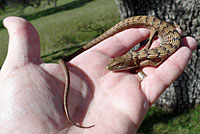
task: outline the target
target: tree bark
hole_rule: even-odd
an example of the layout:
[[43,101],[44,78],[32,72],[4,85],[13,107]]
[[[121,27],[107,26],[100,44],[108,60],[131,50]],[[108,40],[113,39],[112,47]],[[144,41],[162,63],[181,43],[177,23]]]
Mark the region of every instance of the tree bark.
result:
[[[122,19],[132,16],[139,15],[147,15],[154,16],[162,20],[164,20],[174,25],[179,25],[181,28],[183,33],[183,37],[188,36],[192,36],[198,40],[198,45],[200,42],[200,0],[115,0],[118,6],[119,11]],[[188,66],[177,80],[172,84],[170,86],[160,97],[155,104],[158,106],[161,106],[169,110],[179,110],[183,108],[188,108],[200,103],[200,48],[199,44],[197,50],[193,53],[192,58]]]

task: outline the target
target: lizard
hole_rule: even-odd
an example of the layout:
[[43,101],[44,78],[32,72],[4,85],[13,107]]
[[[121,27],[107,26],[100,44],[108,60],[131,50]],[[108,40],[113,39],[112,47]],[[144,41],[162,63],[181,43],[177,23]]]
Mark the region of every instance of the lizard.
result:
[[[81,53],[85,51],[99,43],[104,40],[124,30],[131,28],[144,27],[149,29],[150,31],[150,35],[149,40],[145,47],[138,51],[130,52],[118,57],[111,59],[110,63],[106,66],[107,69],[113,71],[124,71],[147,66],[154,66],[154,67],[158,66],[163,62],[179,48],[181,39],[181,35],[179,33],[176,29],[176,27],[164,21],[163,21],[151,16],[135,16],[123,20],[118,23],[111,28],[107,31],[98,37],[82,47],[76,51],[71,55],[66,57],[64,57],[58,61],[59,63],[62,67],[64,71],[66,85],[65,83],[64,98],[64,107],[66,115],[68,120],[71,124],[81,128],[89,128],[94,127],[94,125],[88,126],[82,126],[75,123],[71,118],[68,112],[67,101],[69,90],[70,82],[70,78],[68,69],[65,63],[65,62],[69,61]],[[160,46],[150,49],[150,47],[154,39],[155,35],[159,35],[158,36],[161,41]]]

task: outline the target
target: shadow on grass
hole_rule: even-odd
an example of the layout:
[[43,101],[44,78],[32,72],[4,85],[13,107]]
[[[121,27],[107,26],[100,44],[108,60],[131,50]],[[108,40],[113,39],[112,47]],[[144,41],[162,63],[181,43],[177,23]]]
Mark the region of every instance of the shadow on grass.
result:
[[[41,11],[31,14],[27,15],[24,15],[20,16],[29,21],[31,20],[38,19],[38,18],[53,14],[57,13],[58,12],[65,11],[73,9],[78,8],[89,2],[93,1],[95,0],[75,0],[71,2],[63,5],[52,8],[51,8]],[[3,20],[0,20],[0,31],[3,27],[4,29],[3,24]]]
[[180,112],[167,112],[159,108],[154,107],[152,108],[151,109],[149,115],[148,113],[141,125],[138,131],[138,133],[144,133],[153,134],[154,132],[154,125],[159,124],[167,124],[169,123],[175,118],[182,115],[182,114],[186,114],[189,113],[189,110],[187,110]]
[[[41,57],[43,61],[43,62],[48,63],[53,62],[57,62],[58,59],[65,57],[69,55],[80,48],[80,47],[84,45],[81,43],[80,44],[71,46],[69,47],[63,48],[55,51],[46,55],[41,56]],[[68,55],[65,55],[66,54]]]

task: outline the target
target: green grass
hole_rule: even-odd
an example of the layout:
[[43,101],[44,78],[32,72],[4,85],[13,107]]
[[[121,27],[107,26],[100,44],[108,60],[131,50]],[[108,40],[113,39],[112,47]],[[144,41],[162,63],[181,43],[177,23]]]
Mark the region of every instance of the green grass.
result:
[[[73,47],[77,49],[77,44],[80,48],[80,44],[87,42],[93,39],[109,28],[113,25],[120,20],[114,0],[58,0],[58,6],[54,8],[50,7],[42,8],[37,8],[37,9],[29,7],[25,9],[24,14],[16,14],[19,12],[9,12],[7,15],[5,14],[0,17],[1,20],[7,16],[14,15],[21,16],[30,21],[34,26],[37,30],[40,36],[41,44],[41,55],[46,58],[43,58],[43,61],[47,62],[51,62],[61,56],[66,55],[74,51]],[[0,38],[1,42],[0,46],[1,48],[0,52],[1,56],[0,61],[1,66],[6,56],[8,40],[8,36],[5,29],[0,31]],[[90,30],[90,27],[98,29],[94,31]],[[60,50],[58,53],[54,54],[54,52]],[[65,49],[67,47],[72,47],[69,49]],[[62,51],[63,48],[65,51]]]
[[146,116],[139,130],[138,129],[138,133],[149,134],[199,134],[200,132],[200,106],[197,106],[197,107],[190,109],[186,110],[188,111],[176,112],[167,112],[161,109],[154,107],[152,107]]
[[[17,16],[21,16],[28,20],[32,23],[39,33],[41,42],[41,54],[44,62],[51,62],[61,56],[71,53],[76,49],[85,43],[93,39],[109,28],[120,20],[119,15],[117,11],[117,7],[114,0],[59,0],[57,7],[46,6],[45,8],[35,8],[27,7],[22,15],[20,11],[20,7],[16,7],[14,8],[8,7],[6,13],[0,15],[0,23],[2,22],[3,18],[13,15]],[[200,115],[199,117],[200,110],[200,106],[197,107],[186,112],[178,113],[170,113],[154,107],[150,109],[138,132],[146,134],[198,134],[200,131]],[[2,28],[2,24],[0,24],[0,57],[1,66],[5,58],[7,52],[8,42],[8,35],[6,29]],[[95,29],[97,30],[91,30],[91,28]]]

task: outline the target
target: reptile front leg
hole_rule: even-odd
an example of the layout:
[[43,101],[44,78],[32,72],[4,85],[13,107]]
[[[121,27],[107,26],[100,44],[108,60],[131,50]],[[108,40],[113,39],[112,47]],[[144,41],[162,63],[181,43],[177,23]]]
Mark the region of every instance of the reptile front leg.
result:
[[164,60],[159,61],[145,60],[141,62],[140,63],[141,68],[142,67],[147,66],[151,66],[156,67],[160,65]]

